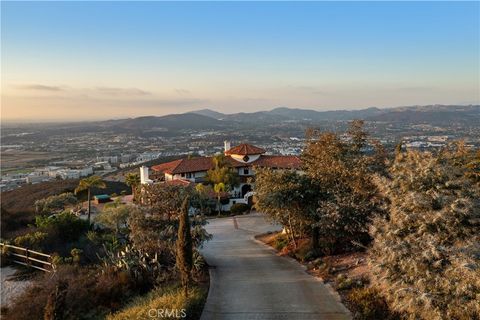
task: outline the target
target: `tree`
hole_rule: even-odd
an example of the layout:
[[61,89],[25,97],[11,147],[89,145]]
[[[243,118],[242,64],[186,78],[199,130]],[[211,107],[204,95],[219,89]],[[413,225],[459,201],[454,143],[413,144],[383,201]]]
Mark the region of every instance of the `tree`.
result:
[[362,149],[367,145],[367,141],[368,133],[364,129],[364,121],[356,119],[350,122],[349,129],[348,127],[347,134],[350,139],[350,151],[357,155],[361,153]]
[[218,215],[222,214],[221,213],[221,196],[224,191],[225,193],[225,184],[221,182],[214,184],[214,191],[216,195],[217,203]]
[[363,151],[367,143],[367,135],[362,128],[363,122],[354,121],[351,128],[347,132],[347,137],[346,141],[340,138],[337,134],[312,130],[307,133],[307,145],[302,155],[305,173],[313,180],[312,184],[318,187],[317,208],[312,217],[312,227],[317,227],[320,234],[321,242],[324,247],[324,253],[329,254],[350,250],[355,247],[351,244],[358,243],[366,244],[370,239],[368,232],[369,225],[372,217],[383,213],[382,206],[382,199],[372,178],[372,173],[375,163],[382,163],[378,158],[370,159]]
[[373,284],[383,293],[392,309],[406,313],[413,319],[478,319],[480,315],[480,189],[474,178],[468,175],[469,167],[464,165],[474,155],[458,148],[454,151],[446,149],[436,155],[426,152],[408,151],[398,153],[390,170],[390,177],[379,178],[377,184],[389,203],[389,216],[375,218],[371,232],[374,241],[369,253]]
[[256,207],[274,220],[287,228],[287,233],[296,248],[297,238],[304,232],[312,222],[312,216],[315,211],[317,202],[316,199],[318,189],[312,186],[310,178],[304,175],[300,175],[294,171],[276,171],[268,169],[257,168],[256,183]]
[[106,227],[115,231],[117,235],[121,233],[122,229],[126,228],[127,221],[130,213],[133,209],[130,205],[125,205],[119,204],[121,205],[106,206],[104,210],[97,216],[95,220]]
[[[167,265],[175,265],[176,257],[176,242],[180,217],[182,212],[182,205],[186,197],[191,198],[194,192],[193,188],[189,187],[177,186],[165,184],[155,184],[145,186],[144,190],[145,206],[132,208],[127,223],[130,231],[129,238],[136,248],[151,255],[157,254],[160,260]],[[210,237],[203,227],[206,223],[205,216],[199,215],[192,219],[192,228],[191,233],[194,245],[199,248],[205,240],[206,242]]]
[[239,184],[239,178],[237,172],[232,168],[228,164],[227,160],[223,154],[219,154],[214,157],[212,161],[214,162],[214,168],[207,171],[206,179],[209,183],[213,185],[217,184],[222,183],[224,184],[226,191],[231,189]]
[[200,212],[203,216],[204,215],[209,201],[214,193],[214,191],[211,186],[208,186],[200,183],[195,186],[195,191],[194,195],[195,203],[199,206]]
[[88,207],[88,221],[90,224],[91,216],[91,189],[94,188],[99,188],[103,189],[107,187],[104,181],[98,176],[91,176],[80,180],[79,184],[75,190],[75,194],[79,194],[78,193],[83,191],[87,191]]
[[189,199],[190,198],[186,197],[182,205],[182,212],[180,218],[178,230],[178,234],[176,255],[177,267],[180,272],[182,284],[184,288],[185,297],[188,297],[188,285],[190,281],[193,262],[193,249],[192,242],[191,227],[189,219]]
[[132,190],[133,199],[135,202],[135,197],[137,189],[140,183],[140,177],[138,173],[127,173],[125,177],[125,183],[129,186],[130,186]]

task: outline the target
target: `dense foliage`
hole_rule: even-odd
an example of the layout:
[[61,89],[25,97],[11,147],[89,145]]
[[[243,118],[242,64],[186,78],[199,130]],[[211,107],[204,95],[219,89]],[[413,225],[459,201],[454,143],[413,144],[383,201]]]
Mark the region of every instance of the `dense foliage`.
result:
[[[312,130],[308,132],[306,147],[302,156],[303,162],[303,172],[287,171],[277,171],[266,169],[257,169],[256,190],[257,208],[287,227],[294,244],[297,237],[303,235],[310,235],[313,249],[319,253],[328,254],[343,252],[358,248],[355,244],[367,244],[370,240],[368,229],[372,217],[382,213],[382,199],[373,180],[372,173],[384,170],[386,161],[383,150],[376,142],[368,143],[367,134],[363,129],[363,123],[355,120],[348,131],[343,135]],[[368,154],[366,150],[375,150]]]
[[[144,188],[141,206],[126,205],[118,201],[105,205],[103,212],[98,217],[93,231],[89,223],[68,212],[47,216],[38,216],[32,233],[17,238],[16,243],[26,246],[35,247],[42,251],[55,254],[53,260],[57,270],[53,277],[38,279],[37,284],[30,288],[14,302],[3,315],[7,319],[96,319],[118,310],[129,300],[156,287],[174,286],[178,285],[177,252],[177,236],[181,230],[191,230],[191,241],[183,241],[191,244],[189,263],[191,274],[187,281],[192,282],[203,277],[205,263],[196,249],[209,237],[204,228],[205,220],[201,215],[194,216],[190,222],[188,201],[182,208],[182,204],[187,196],[195,196],[195,189],[172,186],[163,184]],[[198,285],[191,283],[195,298],[198,298]],[[29,305],[28,314],[22,309],[27,300]],[[180,220],[183,212],[184,219]]]
[[8,307],[7,312],[2,314],[2,319],[18,320],[23,319],[52,319],[48,317],[54,309],[59,317],[53,319],[101,319],[113,310],[118,310],[124,301],[129,298],[132,294],[145,292],[143,288],[138,287],[136,282],[125,272],[112,270],[102,273],[95,268],[87,267],[82,268],[74,265],[61,265],[57,270],[54,277],[50,274],[41,275],[37,282],[24,293],[16,299],[14,304]]
[[231,214],[242,214],[247,212],[250,210],[250,206],[248,204],[242,203],[236,203],[232,205],[230,209]]
[[55,215],[47,216],[37,216],[36,218],[34,231],[15,238],[14,241],[15,245],[46,252],[58,252],[65,253],[65,251],[69,251],[68,244],[78,240],[80,236],[88,230],[89,226],[88,222],[79,218],[68,212],[64,212]]
[[390,177],[378,179],[378,185],[389,201],[389,217],[376,217],[371,233],[375,241],[370,251],[370,262],[374,283],[394,309],[408,314],[411,319],[480,319],[480,191],[477,178],[478,171],[472,164],[477,160],[473,154],[461,147],[454,151],[444,150],[438,156],[427,152],[409,151],[397,154],[395,161],[390,169]]
[[239,178],[237,172],[233,168],[229,166],[225,156],[223,154],[219,154],[213,157],[214,167],[213,169],[208,170],[206,178],[207,182],[213,185],[220,184],[220,183],[224,184],[225,188],[228,190],[239,184]]
[[77,204],[78,202],[77,198],[75,197],[73,193],[62,193],[62,194],[50,196],[46,198],[38,200],[34,202],[36,212],[42,214],[50,214],[57,213],[63,211],[66,206],[72,206]]

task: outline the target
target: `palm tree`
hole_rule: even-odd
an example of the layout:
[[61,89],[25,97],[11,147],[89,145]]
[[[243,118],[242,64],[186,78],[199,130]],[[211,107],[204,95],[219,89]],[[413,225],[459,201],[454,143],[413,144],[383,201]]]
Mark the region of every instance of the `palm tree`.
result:
[[88,206],[88,221],[90,224],[91,212],[91,188],[99,188],[103,189],[107,187],[105,183],[101,178],[100,176],[91,176],[80,180],[79,184],[75,190],[75,194],[77,194],[83,191],[87,190]]
[[140,177],[138,173],[129,173],[125,175],[125,182],[127,185],[131,187],[132,191],[133,199],[131,200],[135,200],[135,195],[137,186],[140,184]]
[[220,183],[216,183],[214,186],[214,192],[216,193],[217,199],[218,214],[220,217],[221,211],[221,196],[222,192],[225,192],[225,184],[221,182]]

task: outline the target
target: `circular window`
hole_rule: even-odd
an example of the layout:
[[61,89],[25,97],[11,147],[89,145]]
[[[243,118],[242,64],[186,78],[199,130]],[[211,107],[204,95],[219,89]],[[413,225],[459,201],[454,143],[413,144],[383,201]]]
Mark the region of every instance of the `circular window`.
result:
[[250,158],[248,157],[250,156],[246,155],[243,157],[243,161],[246,162],[248,162]]

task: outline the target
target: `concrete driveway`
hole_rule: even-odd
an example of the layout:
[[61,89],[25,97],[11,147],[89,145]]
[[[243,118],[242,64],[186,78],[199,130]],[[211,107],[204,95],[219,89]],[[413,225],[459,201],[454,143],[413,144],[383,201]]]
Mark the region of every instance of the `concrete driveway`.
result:
[[210,290],[201,320],[222,319],[236,320],[265,319],[309,319],[351,319],[349,312],[337,299],[323,283],[306,273],[301,265],[291,259],[277,256],[274,251],[252,239],[254,235],[273,230],[279,230],[280,226],[274,226],[267,222],[262,214],[252,214],[233,218],[223,218],[210,220],[207,229],[213,235],[213,239],[206,244],[202,252],[211,267],[212,265]]

